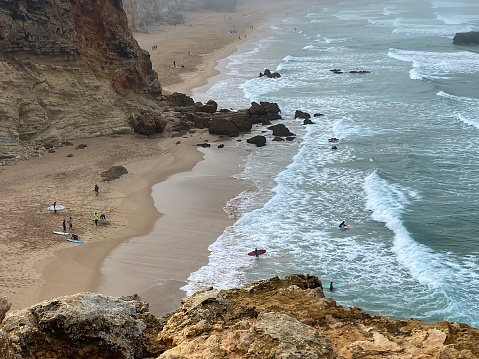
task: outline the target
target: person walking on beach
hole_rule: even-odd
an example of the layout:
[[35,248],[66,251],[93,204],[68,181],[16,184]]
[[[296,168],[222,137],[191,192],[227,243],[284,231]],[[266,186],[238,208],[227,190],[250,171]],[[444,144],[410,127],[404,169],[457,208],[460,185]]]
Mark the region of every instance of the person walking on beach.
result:
[[93,220],[94,220],[96,226],[98,225],[99,215],[99,214],[95,212],[93,216]]
[[68,221],[69,229],[72,230],[73,224],[73,220],[71,216]]
[[99,187],[96,183],[94,187],[94,191],[96,195],[97,197],[99,193]]
[[66,221],[64,217],[62,224],[63,228],[63,232],[66,232]]

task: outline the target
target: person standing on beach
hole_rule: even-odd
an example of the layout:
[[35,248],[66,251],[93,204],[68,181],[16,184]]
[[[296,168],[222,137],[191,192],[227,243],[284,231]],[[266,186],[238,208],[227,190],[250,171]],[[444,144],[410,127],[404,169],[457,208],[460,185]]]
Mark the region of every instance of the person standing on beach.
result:
[[63,228],[63,232],[66,232],[66,221],[64,217],[62,224]]
[[54,213],[57,213],[56,205],[56,201],[54,201],[53,205]]
[[94,220],[96,226],[98,225],[99,215],[96,211],[93,216],[93,220]]
[[69,229],[72,230],[73,224],[73,220],[71,216],[68,221]]
[[94,191],[96,195],[97,197],[99,193],[99,187],[96,183],[94,187]]

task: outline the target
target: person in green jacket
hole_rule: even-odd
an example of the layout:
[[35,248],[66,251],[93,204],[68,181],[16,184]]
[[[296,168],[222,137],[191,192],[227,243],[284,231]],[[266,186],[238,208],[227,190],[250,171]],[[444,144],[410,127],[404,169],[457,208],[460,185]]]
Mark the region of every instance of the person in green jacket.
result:
[[99,214],[95,212],[93,216],[93,220],[94,220],[96,226],[98,225],[99,215]]

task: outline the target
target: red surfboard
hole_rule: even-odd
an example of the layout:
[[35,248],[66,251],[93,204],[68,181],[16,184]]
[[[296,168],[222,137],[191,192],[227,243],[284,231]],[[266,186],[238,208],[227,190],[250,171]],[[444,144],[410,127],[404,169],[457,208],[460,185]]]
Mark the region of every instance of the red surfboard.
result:
[[248,253],[249,256],[258,256],[263,254],[266,253],[266,250],[262,249],[255,249],[255,250]]

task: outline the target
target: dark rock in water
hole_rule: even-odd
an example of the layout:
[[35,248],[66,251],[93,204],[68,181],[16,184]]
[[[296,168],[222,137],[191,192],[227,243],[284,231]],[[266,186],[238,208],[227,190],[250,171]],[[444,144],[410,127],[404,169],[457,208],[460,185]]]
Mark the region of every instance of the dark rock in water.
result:
[[274,137],[272,141],[281,142],[281,141],[285,141],[285,139],[281,137],[277,137],[279,136],[275,137]]
[[291,141],[295,140],[295,137],[291,136],[287,136],[289,137],[286,137],[286,141]]
[[332,137],[333,138],[329,138],[328,141],[329,142],[337,142],[340,140],[338,138]]
[[311,115],[309,113],[301,111],[302,110],[296,110],[295,113],[295,117],[294,115],[295,120],[297,118],[307,119],[311,118]]
[[247,143],[254,144],[258,147],[261,147],[266,145],[266,137],[261,135],[258,135],[251,138],[247,139]]
[[316,113],[312,116],[315,117],[320,117],[325,115],[320,113]]
[[354,74],[366,74],[370,73],[370,71],[362,70],[351,70],[353,71],[349,71],[349,73]]
[[125,167],[121,166],[113,166],[108,170],[106,171],[101,173],[101,177],[102,177],[104,181],[111,181],[119,178],[123,175],[128,173],[127,169]]
[[305,119],[303,122],[303,125],[307,125],[314,124],[314,123],[313,121],[309,119]]
[[279,78],[282,76],[277,72],[272,72],[268,69],[265,69],[263,74],[260,71],[259,77],[263,77],[264,76],[270,78]]
[[221,144],[216,147],[220,148],[224,148],[226,146],[223,144]]
[[342,73],[341,69],[331,69],[330,71],[336,74],[342,74],[343,72]]
[[330,147],[332,148],[331,149],[335,150],[338,148],[336,147],[338,146],[334,145]]
[[285,137],[290,136],[296,136],[283,124],[277,124],[267,128],[273,131],[273,136]]
[[248,110],[252,124],[256,124],[260,123],[263,125],[270,125],[271,121],[281,119],[281,115],[279,114],[281,111],[277,103],[265,102],[260,102],[259,104],[256,102],[252,102],[251,106]]
[[456,33],[453,39],[453,43],[459,45],[479,45],[479,31],[469,31],[471,32],[460,33]]

